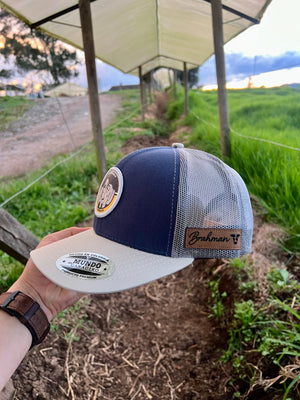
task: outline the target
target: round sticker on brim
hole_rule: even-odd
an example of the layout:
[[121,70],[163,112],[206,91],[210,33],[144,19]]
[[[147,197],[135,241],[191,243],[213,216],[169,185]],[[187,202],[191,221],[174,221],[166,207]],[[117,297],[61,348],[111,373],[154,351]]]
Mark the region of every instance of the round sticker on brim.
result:
[[113,273],[114,269],[114,265],[111,260],[102,255],[94,253],[86,252],[78,252],[76,253],[71,253],[63,256],[56,260],[56,264],[57,268],[62,272],[72,276],[76,278],[85,279],[104,279],[108,277]]
[[113,210],[117,205],[120,199],[122,193],[123,187],[123,177],[122,173],[118,167],[112,167],[107,173],[103,179],[99,189],[95,205],[95,215],[100,218],[104,217],[113,211]]

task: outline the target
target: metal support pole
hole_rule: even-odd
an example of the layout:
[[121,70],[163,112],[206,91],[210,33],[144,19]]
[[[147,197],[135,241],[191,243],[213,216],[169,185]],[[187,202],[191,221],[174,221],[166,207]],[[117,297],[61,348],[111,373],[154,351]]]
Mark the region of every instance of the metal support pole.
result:
[[141,109],[142,121],[146,120],[145,119],[144,110],[145,106],[144,97],[143,80],[142,73],[142,68],[143,67],[139,66],[139,72],[140,90],[140,95]]
[[230,129],[228,105],[226,86],[225,58],[224,53],[223,27],[222,12],[222,0],[211,0],[213,30],[215,54],[218,89],[219,116],[220,122],[221,147],[223,158],[231,157],[231,148]]
[[96,68],[94,43],[92,21],[91,15],[90,0],[79,0],[79,6],[81,25],[86,68],[88,85],[89,98],[92,128],[95,146],[98,174],[101,181],[107,170],[106,162],[104,140],[101,121],[100,106]]
[[177,70],[173,69],[173,77],[174,75],[173,85],[174,99],[177,100]]
[[150,75],[150,100],[152,104],[153,101],[153,93],[154,89],[153,80],[153,70],[151,70]]
[[184,69],[183,73],[184,89],[185,98],[184,105],[184,115],[187,116],[188,112],[188,74],[187,69],[186,62],[184,62]]

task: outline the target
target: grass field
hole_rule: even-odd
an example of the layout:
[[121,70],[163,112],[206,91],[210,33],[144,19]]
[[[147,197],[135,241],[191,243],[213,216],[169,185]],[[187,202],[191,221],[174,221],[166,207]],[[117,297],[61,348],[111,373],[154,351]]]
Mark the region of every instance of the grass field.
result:
[[23,97],[0,97],[0,131],[5,130],[8,124],[17,118],[22,116],[25,111],[31,106],[31,101],[26,99]]
[[[289,238],[285,244],[291,253],[300,253],[300,172],[299,168],[300,156],[300,92],[289,88],[229,90],[228,94],[230,115],[232,150],[232,158],[226,161],[238,171],[245,181],[250,192],[257,197],[265,208],[269,217],[284,228],[289,233]],[[187,139],[189,144],[200,148],[221,157],[218,116],[217,92],[192,91],[189,95],[189,114],[182,123],[192,126],[192,133]],[[183,109],[183,93],[181,92],[177,100],[169,104],[168,115],[177,124]],[[293,147],[299,150],[294,150],[287,147]]]

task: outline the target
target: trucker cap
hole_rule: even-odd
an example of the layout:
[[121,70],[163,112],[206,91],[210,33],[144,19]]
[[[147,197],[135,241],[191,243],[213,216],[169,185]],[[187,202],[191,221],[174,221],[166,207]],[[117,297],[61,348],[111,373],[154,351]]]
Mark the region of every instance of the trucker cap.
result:
[[194,258],[234,258],[250,252],[251,248],[253,225],[253,216],[248,191],[242,179],[237,172],[216,157],[200,150],[184,148],[180,143],[170,147],[154,147],[138,150],[126,156],[107,172],[100,186],[95,204],[93,228],[62,240],[32,251],[31,256],[36,265],[44,275],[57,284],[63,287],[86,293],[106,293],[120,291],[141,285],[175,272],[191,264]]

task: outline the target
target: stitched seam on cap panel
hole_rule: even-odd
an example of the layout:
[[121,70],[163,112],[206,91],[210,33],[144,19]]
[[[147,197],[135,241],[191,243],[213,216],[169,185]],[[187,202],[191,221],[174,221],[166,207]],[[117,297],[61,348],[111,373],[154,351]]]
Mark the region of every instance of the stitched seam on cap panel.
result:
[[[177,165],[176,160],[177,156],[177,152],[174,148],[174,165],[173,184],[172,194],[171,209],[171,213],[169,231],[167,248],[167,252],[169,255],[169,249],[170,245],[172,228],[173,224],[173,216],[174,200],[175,188],[176,178],[176,174],[177,170],[176,169]],[[179,161],[180,163],[180,160]]]

